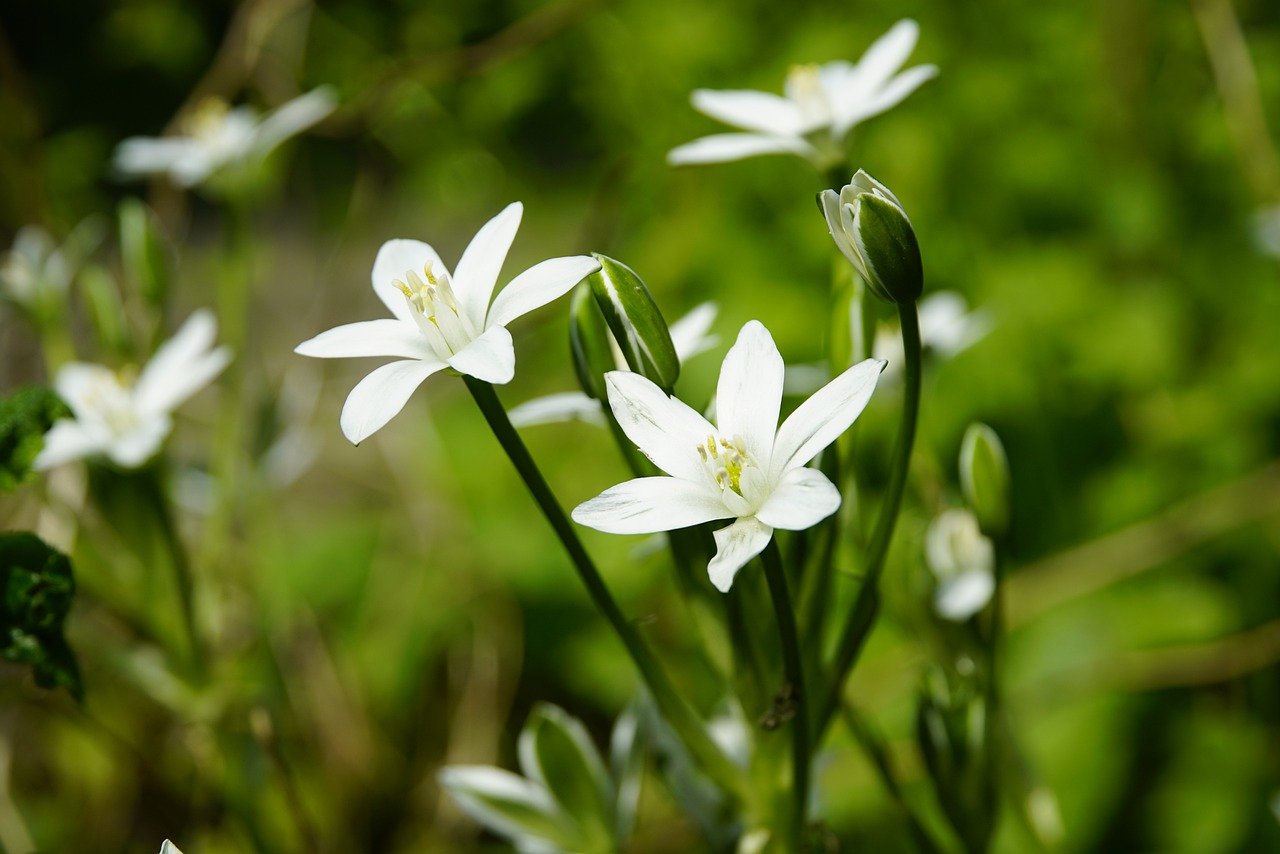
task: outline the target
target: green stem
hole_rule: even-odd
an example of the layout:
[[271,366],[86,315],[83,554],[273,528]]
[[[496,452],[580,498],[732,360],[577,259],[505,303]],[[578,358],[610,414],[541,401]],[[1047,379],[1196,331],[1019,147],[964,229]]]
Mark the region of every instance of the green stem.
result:
[[897,305],[905,356],[904,371],[904,398],[897,447],[880,515],[869,545],[865,576],[842,632],[833,665],[829,670],[831,680],[817,718],[817,736],[819,741],[839,706],[845,682],[874,624],[879,608],[878,586],[900,510],[913,448],[919,409],[921,384],[921,343],[917,311],[914,303]]
[[193,664],[198,672],[204,669],[204,652],[199,633],[195,609],[194,580],[188,553],[178,531],[172,508],[165,491],[162,469],[153,468],[142,473],[144,488],[158,522],[161,536],[169,556],[179,600],[181,614]]
[[661,712],[706,774],[731,796],[742,800],[747,794],[741,773],[713,742],[699,718],[679,695],[655,656],[631,622],[626,619],[578,537],[575,530],[513,426],[490,384],[469,376],[463,376],[464,381],[491,429],[565,549],[594,604],[621,640]]
[[795,704],[794,714],[791,720],[793,747],[793,810],[791,827],[793,843],[792,850],[799,851],[807,816],[810,753],[809,732],[809,702],[806,694],[801,651],[793,607],[783,566],[776,539],[771,539],[761,555],[777,621],[787,683],[782,694],[791,697]]

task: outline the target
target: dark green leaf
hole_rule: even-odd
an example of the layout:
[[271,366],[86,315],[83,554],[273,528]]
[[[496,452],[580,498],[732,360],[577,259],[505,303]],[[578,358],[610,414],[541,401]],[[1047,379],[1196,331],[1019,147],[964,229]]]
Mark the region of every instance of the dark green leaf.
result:
[[77,699],[82,698],[82,685],[74,657],[63,636],[63,627],[76,590],[69,559],[32,534],[24,532],[0,533],[0,656],[9,662],[31,665],[38,685],[45,688],[65,688]]
[[57,419],[71,416],[70,410],[52,390],[42,387],[23,388],[0,402],[0,490],[6,491],[14,489],[29,476],[32,464],[43,446],[45,434]]

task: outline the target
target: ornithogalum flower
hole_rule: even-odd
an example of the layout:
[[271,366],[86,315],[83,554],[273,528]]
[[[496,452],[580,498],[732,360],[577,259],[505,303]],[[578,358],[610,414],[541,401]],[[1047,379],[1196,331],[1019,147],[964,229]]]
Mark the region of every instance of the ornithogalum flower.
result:
[[766,547],[776,528],[795,530],[808,528],[835,512],[840,505],[840,493],[824,474],[805,465],[847,429],[869,401],[884,363],[873,358],[853,366],[815,393],[778,426],[783,389],[784,363],[769,331],[757,321],[746,323],[722,364],[717,391],[716,424],[636,373],[615,371],[605,374],[610,406],[623,431],[666,476],[637,478],[613,487],[575,508],[573,518],[581,524],[610,533],[637,534],[672,530],[720,519],[736,520],[713,534],[718,548],[708,568],[713,585],[727,592],[739,570]]
[[172,428],[171,413],[224,369],[231,357],[227,347],[213,348],[217,325],[212,313],[204,309],[193,314],[171,340],[161,345],[146,366],[134,377],[97,364],[71,363],[60,368],[54,386],[75,417],[57,421],[46,435],[44,447],[32,465],[37,469],[46,469],[77,459],[102,456],[125,468],[139,467],[154,455]]
[[[555,393],[530,400],[511,409],[508,416],[514,425],[521,427],[578,420],[600,426],[605,424],[601,402],[580,391]],[[677,355],[682,365],[689,359],[715,346],[719,338],[709,332],[718,310],[714,303],[704,302],[670,325],[669,333]],[[627,366],[615,343],[615,361],[619,370],[626,370]]]
[[897,105],[938,70],[932,65],[917,66],[899,73],[918,40],[918,25],[912,20],[901,20],[870,47],[856,64],[844,61],[794,67],[787,77],[784,96],[752,90],[696,90],[692,95],[693,106],[702,113],[745,131],[704,137],[671,150],[667,158],[672,165],[726,162],[764,154],[789,153],[807,158],[823,169],[843,159],[843,140],[854,126]]
[[466,248],[452,277],[432,246],[416,240],[396,239],[382,245],[372,269],[372,288],[395,317],[354,323],[333,328],[297,346],[295,353],[320,358],[397,357],[401,359],[376,369],[355,386],[345,402],[340,421],[344,435],[356,445],[382,427],[401,410],[414,390],[430,375],[448,368],[490,383],[505,384],[514,376],[515,358],[512,338],[506,327],[511,321],[563,295],[600,266],[589,255],[548,259],[519,274],[493,299],[498,274],[520,223],[523,207],[516,201],[483,226]]
[[926,535],[926,560],[937,581],[934,602],[938,615],[951,621],[965,621],[980,611],[990,600],[995,588],[993,543],[980,532],[977,518],[967,509],[946,510],[932,522]]
[[210,99],[203,102],[184,124],[179,135],[158,138],[133,136],[121,142],[114,154],[114,168],[124,178],[137,178],[166,174],[177,186],[192,187],[201,184],[223,169],[263,158],[284,141],[323,120],[335,109],[336,101],[330,88],[321,87],[289,101],[262,117],[250,106],[231,107],[219,99]]
[[72,282],[85,259],[102,238],[102,225],[92,217],[80,223],[59,245],[49,233],[38,225],[28,225],[18,229],[11,249],[0,258],[0,298],[11,300],[29,310],[37,311],[43,306],[64,300]]

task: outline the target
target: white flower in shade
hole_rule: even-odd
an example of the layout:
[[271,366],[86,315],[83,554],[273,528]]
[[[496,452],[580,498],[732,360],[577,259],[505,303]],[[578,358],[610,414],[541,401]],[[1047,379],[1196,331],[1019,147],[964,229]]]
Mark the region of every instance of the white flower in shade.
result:
[[960,622],[968,619],[983,609],[991,599],[995,589],[994,564],[994,547],[991,541],[981,533],[977,519],[969,510],[952,509],[944,512],[932,522],[926,535],[926,560],[937,581],[934,604],[938,614],[946,619]]
[[58,420],[45,436],[44,446],[32,466],[41,470],[86,457],[105,456],[117,465],[134,469],[152,458],[172,428],[171,412],[220,374],[231,358],[227,347],[213,348],[217,324],[212,313],[202,309],[191,316],[173,338],[161,345],[148,363],[135,378],[96,364],[70,363],[59,370],[53,387],[72,411],[73,418]]
[[934,65],[917,66],[899,73],[918,40],[918,24],[905,18],[869,47],[857,64],[844,61],[793,67],[786,80],[785,96],[750,90],[695,90],[691,99],[696,110],[745,132],[712,135],[675,148],[667,156],[672,165],[726,162],[764,154],[788,153],[804,156],[823,168],[841,160],[843,140],[854,126],[897,105],[938,71]]
[[[580,391],[551,394],[530,400],[511,409],[508,414],[512,423],[519,427],[576,421],[604,426],[605,422],[601,402]],[[715,346],[719,340],[718,336],[709,333],[719,308],[712,302],[704,302],[670,325],[669,332],[676,353],[682,365],[689,359],[702,353]],[[628,369],[620,350],[610,335],[610,341],[613,345],[615,362],[619,370]]]
[[178,186],[187,187],[199,185],[224,168],[261,159],[286,140],[323,120],[336,108],[336,100],[331,88],[321,87],[289,101],[262,117],[250,106],[231,107],[219,99],[211,98],[202,103],[183,125],[181,135],[160,138],[132,137],[121,142],[114,154],[114,168],[122,177],[135,178],[166,175]]
[[394,357],[401,359],[378,368],[356,385],[345,402],[340,421],[344,435],[356,445],[374,433],[399,412],[417,387],[430,375],[448,368],[490,383],[505,384],[514,377],[515,359],[512,338],[506,327],[511,321],[561,296],[600,267],[589,255],[548,259],[519,274],[493,298],[498,276],[521,220],[523,205],[515,201],[481,228],[464,252],[452,276],[431,245],[415,240],[390,240],[379,249],[372,271],[373,289],[395,317],[354,323],[331,329],[297,346],[295,353],[319,358]]
[[[987,312],[980,310],[969,311],[964,297],[952,291],[940,291],[923,298],[918,304],[921,344],[925,350],[944,359],[951,358],[975,344],[989,333],[992,327],[992,322]],[[896,375],[901,370],[905,356],[901,336],[896,326],[878,329],[873,346],[873,355],[887,361],[886,378]]]
[[639,374],[617,371],[605,374],[610,406],[622,430],[657,467],[671,476],[637,478],[611,488],[577,507],[572,514],[576,522],[608,533],[643,534],[672,530],[720,519],[736,520],[713,534],[718,548],[708,567],[712,583],[721,591],[728,591],[738,570],[764,549],[776,528],[795,530],[808,528],[835,512],[840,505],[840,493],[824,474],[805,465],[847,429],[867,405],[884,364],[871,358],[851,368],[815,393],[778,426],[783,391],[784,363],[769,331],[756,320],[746,324],[722,363],[717,392],[716,425]]

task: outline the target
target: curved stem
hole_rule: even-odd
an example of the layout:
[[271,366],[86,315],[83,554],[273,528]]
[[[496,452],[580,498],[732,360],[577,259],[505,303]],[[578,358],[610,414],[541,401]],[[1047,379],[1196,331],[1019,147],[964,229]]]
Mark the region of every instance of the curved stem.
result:
[[845,682],[874,624],[879,608],[878,585],[901,506],[914,443],[920,400],[921,378],[921,344],[917,311],[914,303],[898,304],[904,352],[904,398],[897,447],[881,511],[869,546],[865,574],[852,609],[842,631],[827,690],[816,721],[816,739],[820,740],[839,704]]
[[793,777],[792,850],[799,852],[807,814],[810,755],[809,732],[809,700],[806,694],[801,652],[794,611],[783,566],[776,539],[771,539],[761,555],[776,617],[782,650],[786,682],[782,695],[790,698],[795,705],[791,722],[793,746]]
[[741,772],[712,741],[699,718],[679,695],[655,656],[631,622],[626,619],[578,537],[576,532],[513,426],[490,384],[465,375],[463,379],[490,427],[565,549],[595,606],[607,620],[622,642],[662,714],[704,772],[731,796],[741,799],[746,793]]

